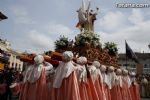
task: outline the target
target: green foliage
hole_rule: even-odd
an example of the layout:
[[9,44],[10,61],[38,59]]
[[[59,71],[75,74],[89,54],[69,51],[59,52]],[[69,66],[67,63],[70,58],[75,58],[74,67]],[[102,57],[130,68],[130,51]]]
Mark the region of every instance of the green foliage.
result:
[[100,40],[98,35],[93,33],[80,33],[82,34],[78,34],[76,38],[75,36],[75,46],[81,47],[79,46],[85,46],[89,45],[91,47],[101,49],[101,45]]
[[68,38],[64,36],[60,36],[60,38],[59,39],[55,41],[56,50],[60,49],[64,49],[68,46],[69,42]]
[[101,50],[102,50],[102,44],[101,46],[99,35],[96,34],[92,32],[83,32],[85,33],[78,34],[75,38],[75,42],[71,41],[70,42],[68,38],[64,36],[60,36],[60,37],[59,39],[55,41],[55,45],[56,49],[54,50],[65,50],[71,47],[71,48],[76,47],[80,47],[78,48],[83,47],[95,48]]
[[108,42],[104,44],[104,49],[107,49],[109,54],[112,55],[117,55],[118,51],[117,44],[116,44],[112,42]]

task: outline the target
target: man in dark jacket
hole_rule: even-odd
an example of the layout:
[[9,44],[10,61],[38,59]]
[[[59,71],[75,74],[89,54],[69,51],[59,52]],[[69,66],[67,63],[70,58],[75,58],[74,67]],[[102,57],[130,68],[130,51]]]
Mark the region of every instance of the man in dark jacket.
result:
[[9,100],[11,100],[12,96],[12,94],[10,88],[11,83],[12,85],[13,79],[13,71],[14,69],[12,67],[11,69],[7,69],[4,73],[5,78],[7,86],[6,89],[6,95],[8,99]]

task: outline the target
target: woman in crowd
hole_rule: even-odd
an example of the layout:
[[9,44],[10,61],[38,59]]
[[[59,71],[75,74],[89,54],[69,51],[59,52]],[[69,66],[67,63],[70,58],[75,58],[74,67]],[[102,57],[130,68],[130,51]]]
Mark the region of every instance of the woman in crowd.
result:
[[116,68],[115,73],[113,69],[115,68],[112,68],[112,71],[110,73],[111,78],[110,79],[112,85],[110,86],[112,86],[110,92],[111,96],[111,100],[122,100],[121,92],[120,89],[122,85],[122,80],[120,75],[122,74],[121,69],[117,69]]
[[47,100],[47,92],[48,94],[47,90],[46,77],[46,72],[47,68],[48,70],[52,69],[52,66],[44,66],[44,59],[42,55],[37,55],[34,59],[34,64],[28,67],[28,68],[25,74],[24,81],[20,94],[19,100]]
[[121,90],[122,96],[123,97],[122,100],[132,100],[131,95],[129,88],[131,83],[130,80],[129,76],[128,75],[128,71],[124,69],[123,71],[122,80],[122,86]]
[[79,90],[78,83],[76,75],[76,68],[73,63],[72,58],[73,60],[73,53],[70,51],[65,51],[62,56],[62,62],[60,62],[56,70],[55,76],[54,78],[53,87],[55,92],[54,99],[51,100],[81,100]]
[[81,99],[82,100],[93,100],[92,95],[90,88],[90,87],[87,82],[87,69],[86,71],[87,58],[82,56],[78,58],[77,59],[77,67],[76,65],[77,69],[77,76],[78,80],[79,88]]
[[[104,95],[104,91],[103,86],[101,81],[102,77],[101,73],[99,67],[100,69],[100,63],[98,61],[94,61],[92,64],[94,68],[94,70],[92,74],[94,74],[92,76],[93,78],[93,82],[96,89],[97,95],[98,93],[99,100],[103,100],[104,99],[105,100],[105,97],[102,95]],[[96,68],[96,69],[95,70],[95,68]]]
[[88,84],[90,87],[90,88],[92,95],[93,100],[99,100],[100,96],[98,95],[99,93],[98,94],[97,90],[95,86],[96,76],[97,76],[96,71],[97,73],[96,67],[91,64],[87,66],[88,75],[88,79],[86,80],[88,80]]
[[136,77],[135,79],[136,74],[133,72],[131,72],[130,75],[131,84],[130,87],[129,87],[132,99],[133,100],[140,100],[139,86],[136,81]]
[[111,100],[111,99],[110,91],[109,86],[108,82],[109,84],[108,80],[109,81],[108,79],[108,75],[106,73],[106,69],[107,69],[105,65],[102,65],[100,68],[102,75],[103,80],[102,78],[103,82],[104,91],[105,95],[104,95],[106,98],[106,100]]
[[[60,63],[54,71],[52,64],[46,63],[45,64],[43,56],[39,55],[34,58],[34,64],[28,67],[24,77],[24,83],[21,90],[20,95],[20,100],[140,100],[138,88],[138,85],[134,84],[136,83],[135,78],[135,73],[133,76],[131,73],[131,77],[128,76],[128,71],[126,70],[116,69],[112,66],[105,67],[107,66],[103,65],[99,65],[101,64],[97,61],[95,61],[89,64],[86,57],[80,56],[82,57],[77,58],[76,63],[72,61],[73,57],[73,53],[70,51],[65,51],[62,55],[62,61],[57,61]],[[50,76],[47,79],[47,83],[46,80],[46,76]]]

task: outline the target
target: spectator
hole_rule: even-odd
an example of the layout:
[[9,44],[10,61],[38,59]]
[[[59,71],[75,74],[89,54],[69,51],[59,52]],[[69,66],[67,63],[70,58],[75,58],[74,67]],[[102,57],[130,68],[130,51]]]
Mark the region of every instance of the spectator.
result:
[[7,84],[6,89],[6,95],[8,100],[11,100],[12,96],[12,94],[9,86],[12,84],[13,80],[13,70],[15,69],[12,68],[10,69],[6,69],[4,73],[4,76],[6,80],[6,86]]
[[7,100],[6,91],[6,86],[4,78],[4,74],[2,70],[0,70],[0,99],[3,100]]

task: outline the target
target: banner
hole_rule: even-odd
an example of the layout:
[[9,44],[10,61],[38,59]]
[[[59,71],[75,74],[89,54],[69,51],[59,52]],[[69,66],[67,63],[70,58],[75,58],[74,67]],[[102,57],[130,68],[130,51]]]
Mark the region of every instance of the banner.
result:
[[136,67],[136,71],[138,75],[141,75],[143,72],[143,65],[141,64],[137,64]]
[[126,48],[126,55],[128,58],[133,60],[137,63],[139,63],[138,58],[134,52],[132,50],[127,43],[128,42],[125,42]]

